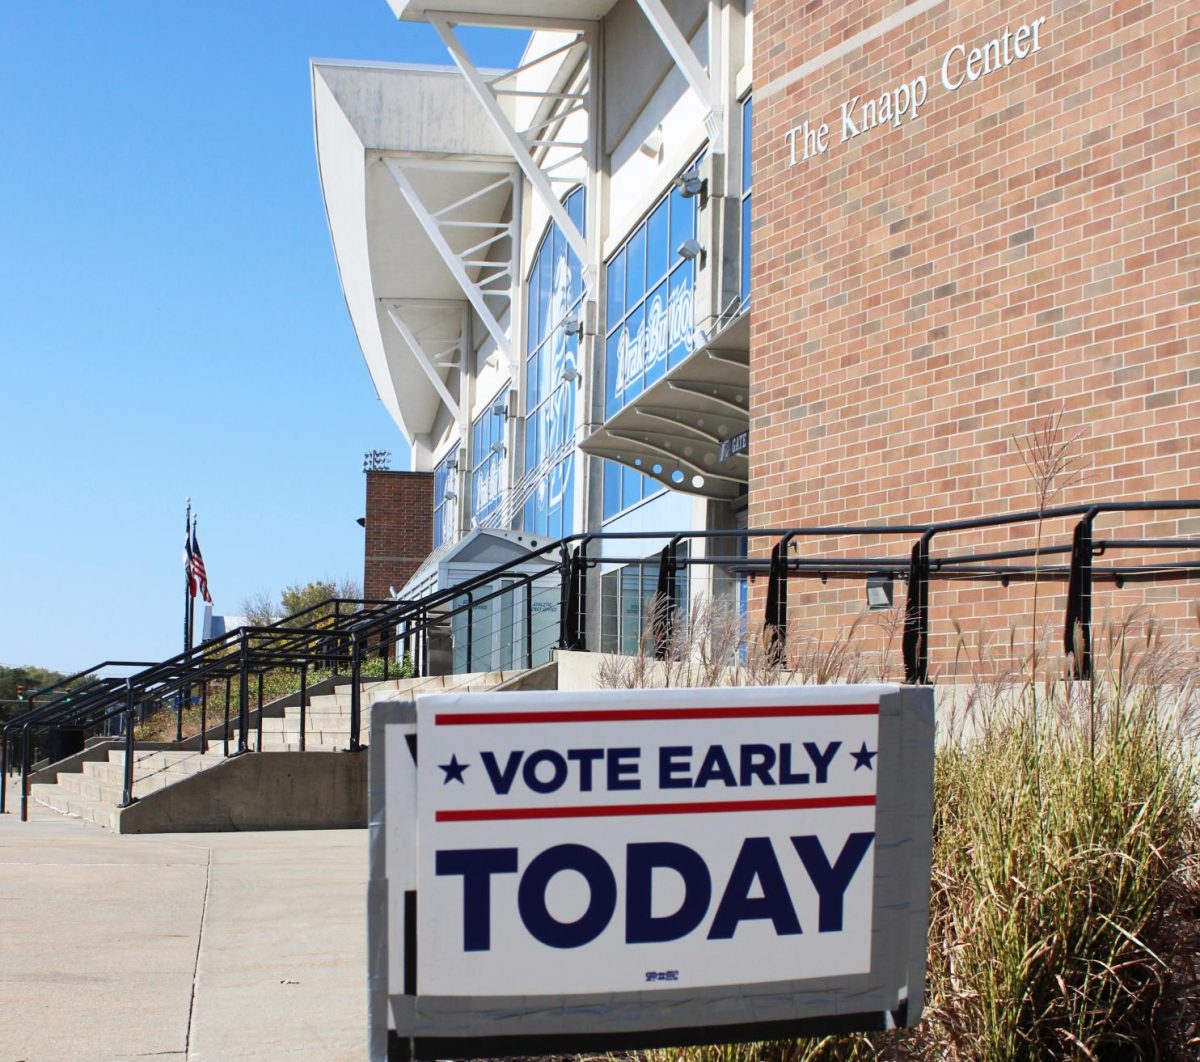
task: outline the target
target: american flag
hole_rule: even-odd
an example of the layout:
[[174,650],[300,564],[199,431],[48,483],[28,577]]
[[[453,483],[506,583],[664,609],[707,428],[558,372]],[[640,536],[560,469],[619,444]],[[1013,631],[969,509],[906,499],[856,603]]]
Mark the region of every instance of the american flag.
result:
[[201,594],[205,603],[210,604],[214,603],[209,591],[205,565],[198,542],[194,525],[193,524],[190,546],[192,570],[195,579],[198,583]]
[[195,566],[193,559],[191,519],[189,510],[187,521],[185,525],[185,544],[183,554],[183,559],[185,570],[185,575],[189,594],[193,599],[196,595],[197,589]]

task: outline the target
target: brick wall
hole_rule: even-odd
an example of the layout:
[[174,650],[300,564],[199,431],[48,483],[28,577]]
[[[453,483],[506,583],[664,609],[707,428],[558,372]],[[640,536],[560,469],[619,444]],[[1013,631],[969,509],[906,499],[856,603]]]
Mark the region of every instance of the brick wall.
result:
[[[1063,501],[1200,497],[1200,35],[1200,9],[1192,2],[942,2],[772,93],[771,84],[906,6],[862,0],[756,0],[750,526],[960,519],[1035,503],[1016,440],[1057,411],[1086,467],[1086,479],[1063,493]],[[1028,628],[1033,602],[1028,588],[958,582],[933,589],[934,642],[944,666],[957,639],[949,621],[1005,639],[1009,625]],[[1096,616],[1149,599],[1160,617],[1185,625],[1194,591],[1187,584],[1097,593]],[[792,614],[812,621],[859,612],[863,584],[792,586]],[[1101,521],[1105,535],[1123,525],[1132,535],[1196,533],[1200,519],[1170,520],[1160,514],[1141,524],[1134,518]],[[959,539],[964,544],[1012,548],[1035,543],[1029,535],[1004,529]],[[888,90],[875,114],[905,103],[903,118],[866,129],[864,105]],[[952,84],[964,77],[972,48],[999,43],[970,63],[977,75],[993,60],[997,68],[952,90],[941,81],[944,57]],[[1038,618],[1061,617],[1064,584],[1042,588]],[[808,119],[813,157],[803,160],[804,136],[787,132]],[[857,97],[846,128],[841,105]],[[1059,543],[1070,528],[1050,529]]]
[[433,473],[376,471],[366,473],[366,512],[363,585],[366,598],[387,599],[390,586],[400,590],[432,550]]

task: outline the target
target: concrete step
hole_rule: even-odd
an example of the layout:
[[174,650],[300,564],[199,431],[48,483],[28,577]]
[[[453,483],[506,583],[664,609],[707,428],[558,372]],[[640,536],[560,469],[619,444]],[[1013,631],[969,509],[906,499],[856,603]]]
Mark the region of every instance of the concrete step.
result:
[[[318,730],[306,729],[305,734],[305,741],[310,744],[336,745],[344,749],[349,744],[349,729]],[[270,734],[264,734],[264,750],[271,751],[286,743],[298,743],[300,739],[299,728],[294,728],[287,731]]]
[[[185,760],[164,768],[148,767],[141,763],[136,763],[134,773],[135,782],[156,778],[162,779],[166,785],[190,776],[216,764],[224,758],[220,751],[215,754],[208,754],[202,757],[197,754],[192,760]],[[87,762],[82,764],[83,770],[81,776],[109,784],[124,784],[124,763]],[[60,780],[66,775],[60,775]]]
[[[315,699],[306,706],[306,718],[315,715],[340,715],[348,719],[352,709],[349,695],[344,696],[338,695],[336,698],[332,696],[320,699],[320,703]],[[472,684],[459,687],[447,692],[471,693],[489,691],[494,686],[481,684]],[[284,708],[284,716],[273,717],[276,721],[281,718],[299,718],[300,710],[298,704]],[[364,696],[360,703],[364,716],[376,699]],[[264,726],[271,721],[271,717],[264,717]],[[385,699],[389,695],[385,693],[379,699]]]
[[70,791],[57,784],[49,783],[34,783],[29,790],[34,800],[62,814],[78,818],[115,831],[118,811],[114,803],[92,800]]
[[[124,782],[125,750],[109,749],[107,761],[82,762],[79,772],[62,772],[55,784],[36,783],[31,789],[31,796],[46,807],[116,831],[118,825]],[[134,797],[143,798],[204,771],[225,759],[223,741],[214,741],[203,756],[198,750],[135,750]],[[418,693],[487,691],[515,676],[516,672],[491,672],[415,679],[373,680],[362,685],[360,741],[369,738],[371,708],[375,700]],[[305,713],[305,750],[313,752],[344,752],[349,745],[351,697],[348,687],[342,686],[337,692],[310,697]],[[262,717],[264,751],[300,751],[300,708],[295,704],[286,708],[282,716]],[[258,747],[257,726],[251,727],[248,738],[252,751]],[[236,749],[236,726],[230,732],[230,749]],[[219,726],[219,719],[209,716],[214,725]]]

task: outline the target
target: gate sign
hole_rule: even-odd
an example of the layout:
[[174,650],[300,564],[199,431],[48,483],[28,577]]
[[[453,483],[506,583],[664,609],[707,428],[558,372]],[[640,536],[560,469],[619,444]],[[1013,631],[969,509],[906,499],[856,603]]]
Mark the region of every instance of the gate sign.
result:
[[408,1059],[721,1042],[916,1024],[922,1007],[928,908],[934,705],[931,690],[874,685],[441,695],[374,705],[372,726],[370,923],[372,1058]]

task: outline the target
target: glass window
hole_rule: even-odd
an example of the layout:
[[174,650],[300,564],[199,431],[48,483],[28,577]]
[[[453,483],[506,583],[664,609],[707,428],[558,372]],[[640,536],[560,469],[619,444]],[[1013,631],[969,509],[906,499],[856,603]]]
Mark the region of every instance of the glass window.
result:
[[456,441],[449,451],[437,465],[434,471],[434,507],[433,544],[435,548],[455,537],[457,521],[457,465],[458,445]]
[[[572,533],[575,414],[575,384],[565,377],[577,375],[579,356],[577,331],[567,332],[564,323],[582,314],[583,281],[581,264],[557,225],[551,224],[536,253],[527,284],[529,308],[526,352],[526,395],[525,472],[533,486],[523,507],[522,524],[525,531],[555,538]],[[563,201],[569,217],[584,231],[585,189],[576,188]]]
[[748,97],[742,105],[742,193],[741,216],[741,295],[743,303],[749,298],[751,277],[751,211],[752,189],[752,97]]
[[[654,649],[653,633],[649,628],[654,618],[654,604],[658,583],[659,561],[656,555],[643,562],[626,565],[604,574],[601,579],[601,652],[631,655],[641,652],[652,653]],[[689,569],[684,565],[677,569],[675,580],[676,624],[686,624],[689,613]],[[683,561],[688,555],[688,547],[683,543],[676,556]]]
[[[607,263],[605,418],[611,417],[691,352],[694,329],[693,311],[696,263],[678,254],[679,245],[696,235],[700,196],[685,197],[674,185],[656,204]],[[689,165],[689,172],[699,166],[699,158]]]
[[609,520],[638,502],[666,488],[657,480],[634,469],[617,462],[605,460],[603,466],[603,520]]
[[509,388],[507,384],[472,424],[472,515],[475,526],[489,526],[488,521],[499,512],[503,493],[505,429]]

